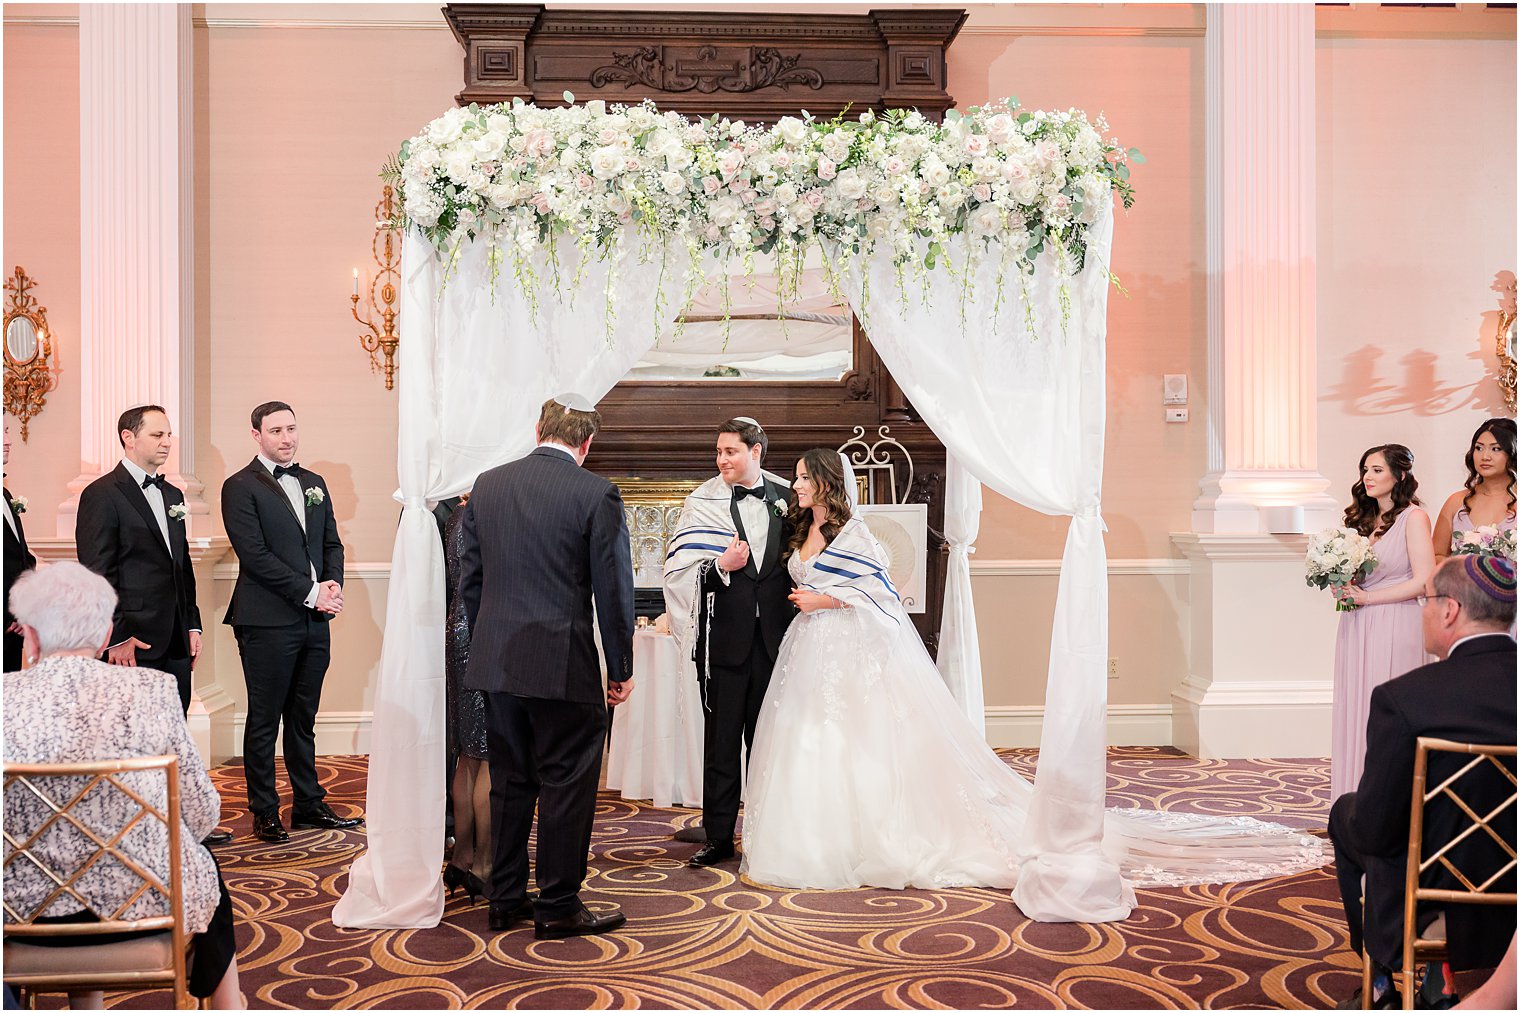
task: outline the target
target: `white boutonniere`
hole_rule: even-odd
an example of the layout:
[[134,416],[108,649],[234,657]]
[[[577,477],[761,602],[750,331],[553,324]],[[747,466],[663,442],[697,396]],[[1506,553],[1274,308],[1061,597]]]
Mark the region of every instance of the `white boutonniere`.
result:
[[785,517],[788,508],[786,502],[780,499],[771,500],[771,509],[777,517]]
[[14,513],[18,515],[27,512],[28,506],[28,499],[23,496],[16,496],[11,499],[11,507]]
[[320,487],[313,486],[304,489],[306,506],[315,506],[321,504],[325,499],[325,494]]
[[184,521],[189,512],[187,506],[182,503],[172,505],[167,508],[167,513],[168,517],[175,520]]

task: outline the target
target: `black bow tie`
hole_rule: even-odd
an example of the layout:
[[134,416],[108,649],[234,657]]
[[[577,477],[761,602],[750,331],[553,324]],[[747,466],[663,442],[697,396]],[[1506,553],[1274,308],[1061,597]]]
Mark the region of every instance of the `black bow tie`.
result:
[[747,496],[752,496],[763,501],[765,498],[765,488],[763,483],[753,488],[733,487],[733,496],[735,503]]
[[157,486],[162,491],[166,483],[166,478],[163,474],[145,476],[141,484],[142,488],[145,490],[152,486]]
[[299,465],[293,461],[289,466],[276,466],[273,471],[273,476],[277,481],[286,475],[296,476],[299,469]]

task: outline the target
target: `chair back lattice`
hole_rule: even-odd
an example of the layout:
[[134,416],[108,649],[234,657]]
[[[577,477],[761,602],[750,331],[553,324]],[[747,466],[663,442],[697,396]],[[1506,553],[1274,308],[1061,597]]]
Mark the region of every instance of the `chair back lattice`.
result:
[[[186,1007],[186,936],[182,908],[181,820],[177,755],[165,755],[90,762],[4,765],[4,848],[5,982],[30,993],[105,988],[139,988],[159,983],[173,988],[175,1009]],[[92,961],[92,952],[114,952],[132,942],[88,942],[68,948],[78,963],[65,970],[21,958],[21,944],[47,936],[87,937],[127,932],[168,935],[168,956],[138,955],[143,964],[105,959]],[[108,870],[130,884],[110,911],[98,910],[99,891],[90,891],[86,877]],[[59,899],[70,899],[100,919],[93,922],[37,923]],[[11,885],[18,875],[40,876],[47,887],[40,901],[23,907]],[[145,842],[167,844],[167,877],[141,857]],[[39,811],[46,814],[34,828],[18,816]],[[159,778],[163,780],[162,802],[156,790]]]
[[[1496,829],[1499,819],[1515,820],[1517,773],[1501,761],[1516,758],[1516,746],[1471,744],[1424,737],[1418,738],[1411,803],[1410,860],[1407,870],[1406,897],[1411,906],[1421,899],[1448,903],[1515,904],[1515,891],[1497,892],[1494,887],[1517,869],[1516,847]],[[1425,815],[1428,807],[1437,802],[1456,808],[1466,818],[1461,830],[1426,853],[1424,839]],[[1494,870],[1464,868],[1457,854],[1464,844],[1474,840],[1492,842],[1502,859]],[[1484,772],[1495,783],[1509,785],[1504,797],[1482,803],[1487,811],[1481,812],[1457,789],[1482,777]],[[1430,757],[1437,752],[1471,757],[1434,786],[1428,783]],[[1440,889],[1421,885],[1432,871],[1444,871],[1462,889]]]

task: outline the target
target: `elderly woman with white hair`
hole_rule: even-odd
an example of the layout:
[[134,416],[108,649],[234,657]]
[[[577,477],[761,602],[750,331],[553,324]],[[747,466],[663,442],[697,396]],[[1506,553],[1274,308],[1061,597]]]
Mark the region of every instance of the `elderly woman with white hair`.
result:
[[[64,763],[177,754],[181,809],[183,915],[187,931],[194,934],[190,958],[189,991],[220,1009],[245,1009],[239,990],[232,906],[213,856],[200,842],[218,823],[221,802],[185,725],[174,676],[147,668],[112,666],[96,659],[109,643],[116,596],[107,581],[77,563],[61,562],[20,576],[11,591],[11,609],[21,627],[29,668],[3,674],[4,758],[6,763]],[[118,863],[106,858],[77,882],[77,895],[62,893],[42,911],[36,912],[56,886],[31,863],[11,862],[4,869],[6,908],[38,913],[37,922],[87,923],[112,915],[141,882]],[[125,836],[123,850],[167,880],[169,859],[166,829],[157,821],[142,821]],[[87,837],[62,822],[39,843],[50,865],[60,870],[80,867],[96,850]],[[51,815],[37,796],[11,791],[3,800],[8,859],[11,838],[25,839]],[[138,811],[121,793],[96,789],[74,809],[98,829],[121,825]],[[160,807],[167,805],[166,788],[157,772],[122,774],[146,800]],[[164,914],[162,899],[151,892],[138,900],[125,917],[149,917]],[[101,992],[83,992],[69,997],[73,1008],[99,1008]],[[47,945],[98,942],[101,937],[52,937]]]

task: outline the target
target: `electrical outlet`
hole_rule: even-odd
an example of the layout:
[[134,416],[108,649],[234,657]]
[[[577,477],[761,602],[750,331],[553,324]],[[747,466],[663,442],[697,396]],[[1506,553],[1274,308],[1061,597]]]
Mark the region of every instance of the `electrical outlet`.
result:
[[1114,680],[1118,679],[1119,669],[1118,659],[1114,658],[1108,659],[1107,672],[1109,679]]

